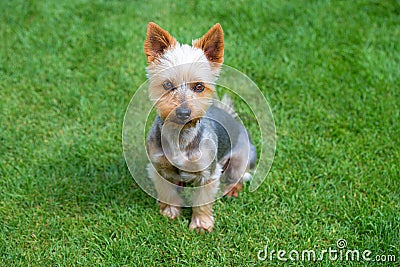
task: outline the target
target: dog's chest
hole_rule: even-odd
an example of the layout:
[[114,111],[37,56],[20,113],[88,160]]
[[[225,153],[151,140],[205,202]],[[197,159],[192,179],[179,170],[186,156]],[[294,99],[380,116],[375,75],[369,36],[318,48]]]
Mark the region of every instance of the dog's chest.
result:
[[216,159],[216,155],[217,147],[214,141],[209,138],[204,138],[202,133],[197,127],[189,130],[178,132],[171,131],[162,137],[162,149],[170,163],[186,176],[190,176],[184,172],[190,173],[194,173],[203,171],[211,166]]

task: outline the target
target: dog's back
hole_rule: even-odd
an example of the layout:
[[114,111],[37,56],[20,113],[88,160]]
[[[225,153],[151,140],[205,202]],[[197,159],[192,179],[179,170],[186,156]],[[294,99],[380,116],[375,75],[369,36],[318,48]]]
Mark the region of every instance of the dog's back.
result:
[[232,105],[218,105],[213,104],[206,113],[205,118],[209,120],[218,138],[218,161],[225,160],[229,155],[227,154],[234,154],[248,152],[241,156],[244,156],[248,154],[248,168],[253,169],[256,162],[256,150],[250,139],[249,135],[246,129],[238,120],[233,117],[236,115]]

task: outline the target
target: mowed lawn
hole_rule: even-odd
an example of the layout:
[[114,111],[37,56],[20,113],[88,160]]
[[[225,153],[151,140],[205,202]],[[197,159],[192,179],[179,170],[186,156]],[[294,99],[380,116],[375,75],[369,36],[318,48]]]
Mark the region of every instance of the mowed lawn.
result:
[[[197,1],[72,1],[0,1],[0,266],[254,266],[281,265],[308,266],[314,262],[303,260],[283,262],[276,257],[259,260],[257,254],[265,249],[292,251],[337,249],[337,240],[347,240],[346,250],[372,251],[370,257],[396,255],[396,262],[385,263],[323,259],[314,263],[318,266],[399,266],[400,259],[400,2],[395,0],[371,1]],[[245,73],[258,85],[268,99],[275,118],[277,139],[276,155],[271,171],[260,188],[252,193],[246,188],[238,199],[219,199],[215,205],[216,225],[213,233],[200,235],[189,230],[190,210],[185,210],[181,218],[171,221],[160,215],[155,200],[142,191],[131,177],[123,156],[121,134],[125,109],[136,90],[146,79],[143,46],[148,21],[154,21],[169,31],[183,43],[202,36],[214,23],[220,22],[225,32],[225,63]],[[256,127],[249,126],[252,136],[257,136]]]

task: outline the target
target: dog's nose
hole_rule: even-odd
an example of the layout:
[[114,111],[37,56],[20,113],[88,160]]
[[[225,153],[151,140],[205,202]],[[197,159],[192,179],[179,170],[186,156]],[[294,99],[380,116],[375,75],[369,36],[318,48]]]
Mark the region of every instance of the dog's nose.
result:
[[188,108],[182,107],[178,107],[176,110],[176,117],[181,120],[186,120],[190,117],[191,113],[191,110]]

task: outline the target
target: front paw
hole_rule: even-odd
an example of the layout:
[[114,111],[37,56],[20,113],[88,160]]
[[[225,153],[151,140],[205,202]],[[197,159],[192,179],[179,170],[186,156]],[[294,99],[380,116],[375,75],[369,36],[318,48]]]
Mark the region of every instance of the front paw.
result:
[[167,217],[171,219],[175,219],[178,217],[179,217],[181,209],[180,208],[180,207],[167,204],[163,203],[160,203],[160,212],[162,215]]
[[214,224],[214,219],[212,215],[202,214],[198,214],[200,215],[193,215],[189,227],[191,230],[195,230],[199,232],[205,231],[210,232],[213,230]]

